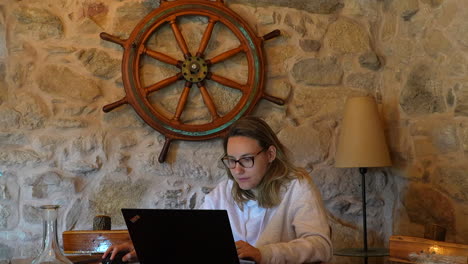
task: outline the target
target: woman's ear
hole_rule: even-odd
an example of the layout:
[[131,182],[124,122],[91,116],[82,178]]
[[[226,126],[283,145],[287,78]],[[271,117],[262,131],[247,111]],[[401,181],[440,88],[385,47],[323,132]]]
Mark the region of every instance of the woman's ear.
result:
[[272,162],[276,159],[277,150],[275,146],[273,145],[272,145],[268,148],[267,153],[268,157],[268,161],[271,163]]

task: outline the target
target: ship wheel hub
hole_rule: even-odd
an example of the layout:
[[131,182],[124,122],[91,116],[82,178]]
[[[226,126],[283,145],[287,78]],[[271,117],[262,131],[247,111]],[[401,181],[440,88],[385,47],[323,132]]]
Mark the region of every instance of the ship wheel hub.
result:
[[181,69],[181,71],[185,80],[189,82],[195,83],[202,82],[206,77],[208,73],[208,65],[206,61],[202,58],[197,56],[191,56],[186,59],[183,63]]

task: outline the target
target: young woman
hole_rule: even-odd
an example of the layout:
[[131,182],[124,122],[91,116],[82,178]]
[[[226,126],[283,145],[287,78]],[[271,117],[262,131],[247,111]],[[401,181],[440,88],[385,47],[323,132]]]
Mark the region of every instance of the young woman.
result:
[[245,117],[233,124],[224,140],[225,155],[222,160],[227,169],[228,179],[223,181],[210,193],[206,196],[202,208],[209,209],[225,209],[228,213],[239,257],[243,258],[252,259],[257,263],[303,263],[329,261],[332,255],[332,248],[329,231],[329,225],[319,192],[312,182],[311,178],[305,171],[294,166],[287,156],[286,150],[270,127],[261,119],[254,117]]
[[[254,117],[244,117],[233,124],[224,140],[225,155],[221,160],[226,167],[228,178],[220,183],[216,188],[205,197],[202,209],[222,209],[227,210],[239,258],[250,259],[262,264],[285,263],[300,263],[323,262],[329,261],[332,256],[332,248],[328,221],[319,192],[314,185],[310,177],[305,170],[295,167],[288,158],[286,150],[270,127],[261,119]],[[110,247],[106,252],[103,257],[112,252],[113,257],[120,251],[131,251],[122,259],[126,261],[135,260],[136,255],[131,244],[125,244]]]

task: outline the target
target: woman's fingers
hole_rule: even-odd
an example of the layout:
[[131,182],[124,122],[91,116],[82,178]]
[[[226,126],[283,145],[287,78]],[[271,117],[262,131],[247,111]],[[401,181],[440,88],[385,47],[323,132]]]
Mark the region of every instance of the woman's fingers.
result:
[[135,261],[137,260],[136,256],[136,252],[133,250],[132,251],[128,253],[124,256],[123,256],[122,260],[125,262]]
[[261,259],[261,254],[259,250],[248,243],[244,241],[237,241],[235,244],[237,249],[238,257],[241,258],[251,259],[258,263],[260,263]]
[[104,253],[102,256],[102,259],[106,258],[107,255],[111,252],[112,252],[112,251],[114,247],[115,246],[110,246]]
[[120,252],[130,252],[126,254],[125,254],[124,258],[125,257],[128,255],[129,260],[133,260],[136,259],[136,254],[134,250],[133,245],[132,243],[122,243],[124,244],[114,245],[110,246],[103,255],[102,257],[103,259],[106,258],[110,253],[110,259],[113,260],[115,259],[116,255]]

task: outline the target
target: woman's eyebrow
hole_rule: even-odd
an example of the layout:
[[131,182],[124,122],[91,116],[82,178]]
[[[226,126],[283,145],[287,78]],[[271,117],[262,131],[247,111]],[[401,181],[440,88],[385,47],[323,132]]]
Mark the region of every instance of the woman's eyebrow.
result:
[[[245,153],[247,154],[243,154],[239,156],[240,158],[252,156],[255,154],[249,153]],[[234,156],[230,155],[227,154],[226,156],[232,158],[236,158]]]

